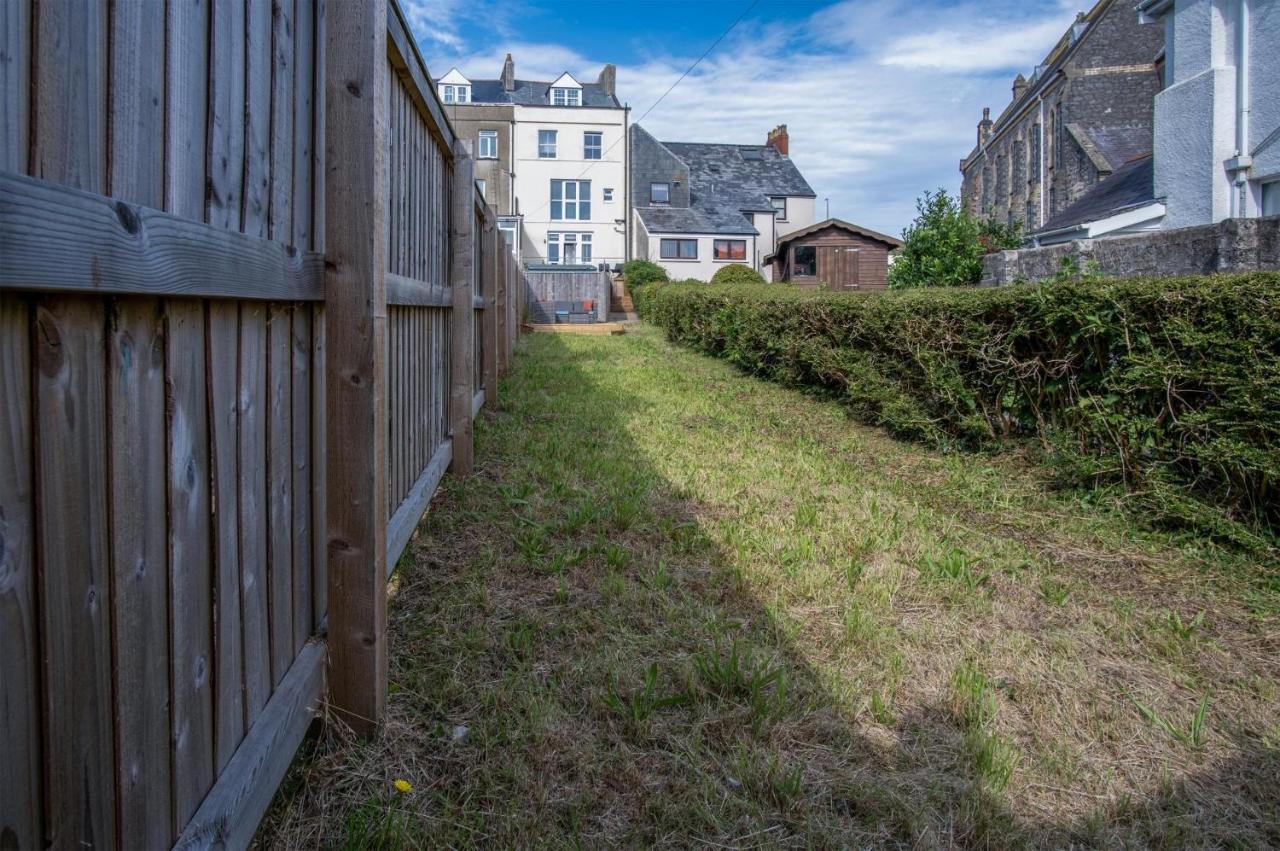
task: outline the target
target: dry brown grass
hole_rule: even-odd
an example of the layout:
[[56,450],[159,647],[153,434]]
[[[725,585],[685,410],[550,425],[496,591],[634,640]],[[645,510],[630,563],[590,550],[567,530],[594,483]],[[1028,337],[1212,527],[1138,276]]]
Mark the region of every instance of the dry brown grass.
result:
[[[757,382],[642,332],[621,339],[531,338],[503,390],[502,412],[481,424],[478,475],[448,484],[400,566],[390,616],[393,691],[386,730],[376,742],[357,743],[331,728],[301,754],[258,839],[278,847],[631,846],[771,847],[1266,846],[1280,843],[1280,630],[1275,569],[1200,542],[1141,531],[1119,514],[1052,492],[1019,458],[932,454],[849,422],[838,405]],[[1206,724],[1193,735],[1191,719],[1207,694]],[[396,777],[414,784],[407,795],[392,790]]]

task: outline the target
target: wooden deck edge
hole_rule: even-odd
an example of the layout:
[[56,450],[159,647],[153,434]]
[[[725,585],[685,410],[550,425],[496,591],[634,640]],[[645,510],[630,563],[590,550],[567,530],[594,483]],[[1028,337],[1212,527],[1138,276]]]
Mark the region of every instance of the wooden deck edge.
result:
[[548,324],[526,323],[522,326],[522,330],[532,333],[544,333],[594,335],[608,335],[613,336],[625,334],[626,330],[625,325],[615,322],[603,322],[601,323],[579,324]]
[[322,640],[312,639],[303,648],[209,793],[174,845],[174,849],[239,849],[248,847],[285,774],[310,724],[318,712],[324,696],[326,647]]

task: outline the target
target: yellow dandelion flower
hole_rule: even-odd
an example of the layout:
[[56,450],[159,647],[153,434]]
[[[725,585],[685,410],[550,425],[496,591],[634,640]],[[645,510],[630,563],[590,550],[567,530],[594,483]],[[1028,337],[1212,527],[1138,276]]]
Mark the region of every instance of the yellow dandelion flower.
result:
[[412,791],[412,787],[411,783],[403,779],[395,779],[393,783],[394,786],[397,791],[403,794]]

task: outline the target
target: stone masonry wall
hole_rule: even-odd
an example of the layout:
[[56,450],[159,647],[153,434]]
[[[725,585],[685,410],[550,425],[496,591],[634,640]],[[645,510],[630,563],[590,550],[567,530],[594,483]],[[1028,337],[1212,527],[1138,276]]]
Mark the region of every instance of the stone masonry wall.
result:
[[1262,270],[1280,270],[1280,216],[1263,219],[1232,219],[1213,225],[1156,231],[1120,237],[1076,241],[1055,245],[995,253],[984,258],[983,286],[1001,286],[1023,281],[1051,280],[1063,267],[1063,261],[1068,260],[1080,271],[1096,268],[1097,274],[1111,277],[1185,275]]

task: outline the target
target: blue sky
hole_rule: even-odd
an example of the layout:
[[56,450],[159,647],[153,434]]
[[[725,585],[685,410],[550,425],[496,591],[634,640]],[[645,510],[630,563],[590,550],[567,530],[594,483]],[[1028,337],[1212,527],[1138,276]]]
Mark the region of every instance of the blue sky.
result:
[[[661,140],[763,143],[767,131],[780,122],[789,125],[791,155],[819,196],[819,216],[828,197],[832,215],[896,235],[914,216],[915,199],[927,188],[959,189],[958,161],[971,150],[983,105],[998,113],[1010,100],[1012,79],[1019,71],[1028,75],[1087,3],[1075,0],[759,0],[733,32],[641,123]],[[433,76],[456,66],[471,78],[498,77],[505,52],[513,53],[519,78],[551,80],[566,69],[582,81],[593,81],[605,61],[618,65],[618,93],[637,119],[724,30],[750,6],[751,0],[550,0],[401,0]]]

